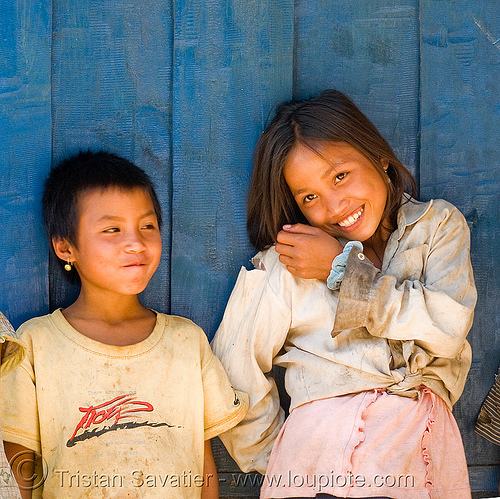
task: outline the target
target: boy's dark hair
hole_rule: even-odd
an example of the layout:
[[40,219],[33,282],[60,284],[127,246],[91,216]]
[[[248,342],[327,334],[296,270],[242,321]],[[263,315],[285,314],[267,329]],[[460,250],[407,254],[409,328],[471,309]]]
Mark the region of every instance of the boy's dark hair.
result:
[[409,187],[412,196],[416,196],[416,184],[411,174],[395,155],[392,149],[373,124],[344,93],[334,90],[326,90],[316,97],[305,100],[292,100],[279,106],[275,116],[259,138],[254,153],[254,165],[247,206],[247,230],[252,243],[259,251],[275,244],[277,235],[284,224],[308,223],[296,203],[284,178],[284,165],[293,147],[300,143],[321,155],[321,145],[327,142],[346,142],[368,158],[383,178],[385,174],[381,160],[386,160],[389,164],[387,171],[390,180],[386,205],[382,220],[387,218],[393,227],[397,226],[397,211],[404,201],[403,194]]
[[[95,189],[104,189],[110,187],[116,187],[124,189],[142,188],[150,196],[160,229],[162,224],[162,218],[161,207],[156,194],[152,180],[143,170],[131,162],[114,154],[103,151],[80,151],[79,153],[64,160],[53,168],[45,182],[42,201],[44,222],[49,244],[53,251],[52,238],[64,239],[76,246],[76,240],[79,217],[78,210],[78,198],[82,193]],[[70,272],[64,271],[64,275],[73,283],[79,281],[77,271],[73,268]],[[62,268],[66,262],[56,258]]]

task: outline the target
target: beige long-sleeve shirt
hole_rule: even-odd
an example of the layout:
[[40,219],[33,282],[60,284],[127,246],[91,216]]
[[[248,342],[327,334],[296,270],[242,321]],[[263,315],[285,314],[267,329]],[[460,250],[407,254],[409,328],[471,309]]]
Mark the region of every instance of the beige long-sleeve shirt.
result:
[[462,393],[471,360],[471,351],[466,336],[472,324],[476,295],[470,260],[469,230],[462,214],[451,204],[440,199],[424,203],[409,201],[399,209],[397,228],[388,239],[381,272],[356,248],[350,253],[340,291],[330,291],[322,281],[296,278],[285,269],[273,247],[254,257],[255,270],[242,269],[211,347],[224,366],[234,387],[250,394],[250,410],[239,425],[220,437],[243,471],[265,471],[272,446],[284,420],[275,383],[269,374],[273,364],[286,367],[285,386],[291,398],[291,409],[314,400],[379,388],[405,396],[415,396],[417,386],[426,385],[451,407]]

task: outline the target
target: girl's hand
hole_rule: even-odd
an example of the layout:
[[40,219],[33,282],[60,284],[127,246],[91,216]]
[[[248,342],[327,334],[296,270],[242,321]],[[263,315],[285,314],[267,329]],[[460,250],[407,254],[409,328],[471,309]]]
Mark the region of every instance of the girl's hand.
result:
[[331,270],[332,263],[334,258],[343,251],[343,247],[338,240],[325,232],[321,229],[307,225],[301,224],[283,226],[283,230],[278,233],[277,239],[276,250],[280,255],[279,260],[286,265],[288,271],[294,275],[302,278],[326,280]]

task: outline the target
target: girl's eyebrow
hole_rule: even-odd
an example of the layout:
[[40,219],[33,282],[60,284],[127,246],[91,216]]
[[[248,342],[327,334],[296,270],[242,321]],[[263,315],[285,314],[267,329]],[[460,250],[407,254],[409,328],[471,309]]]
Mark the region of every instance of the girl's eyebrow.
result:
[[[343,165],[346,161],[341,160],[334,163],[330,163],[330,165],[327,169],[321,176],[321,180],[323,180],[327,178],[331,175],[332,171],[336,170],[339,166]],[[304,188],[291,192],[294,197],[307,191],[309,189],[305,188]]]
[[323,180],[330,176],[331,173],[339,167],[346,163],[347,162],[343,160],[339,160],[334,163],[330,163],[330,166],[321,177],[322,181]]

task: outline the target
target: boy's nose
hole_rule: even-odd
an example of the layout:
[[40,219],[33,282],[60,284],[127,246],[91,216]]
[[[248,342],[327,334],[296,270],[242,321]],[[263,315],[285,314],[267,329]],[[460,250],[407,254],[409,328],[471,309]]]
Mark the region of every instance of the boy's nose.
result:
[[140,234],[131,234],[128,238],[125,245],[125,250],[129,252],[135,253],[144,251],[146,248],[146,246]]

